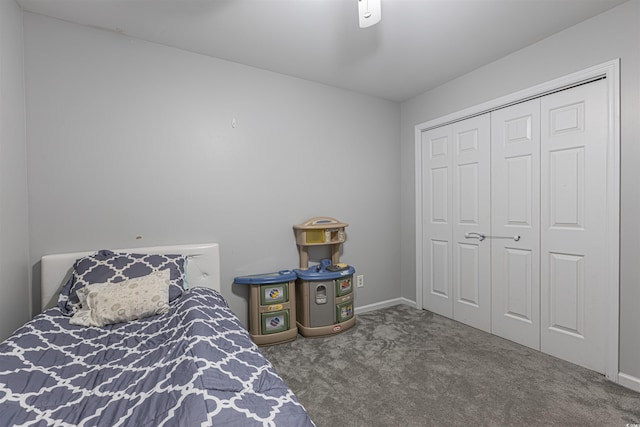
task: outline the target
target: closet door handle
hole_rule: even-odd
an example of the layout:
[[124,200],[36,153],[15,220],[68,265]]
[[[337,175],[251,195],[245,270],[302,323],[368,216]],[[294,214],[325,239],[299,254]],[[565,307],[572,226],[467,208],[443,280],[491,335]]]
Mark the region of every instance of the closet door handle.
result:
[[487,237],[483,234],[474,232],[470,232],[465,234],[465,238],[470,239],[479,239],[477,240],[482,241]]
[[521,236],[517,235],[513,236],[487,236],[483,234],[474,232],[470,232],[465,234],[465,238],[470,239],[470,238],[477,239],[481,241],[485,240],[486,238],[491,239],[512,239],[515,241],[519,241],[521,237]]
[[521,237],[518,235],[514,235],[516,236],[485,236],[486,238],[495,239],[512,239],[517,242],[518,241],[519,241]]

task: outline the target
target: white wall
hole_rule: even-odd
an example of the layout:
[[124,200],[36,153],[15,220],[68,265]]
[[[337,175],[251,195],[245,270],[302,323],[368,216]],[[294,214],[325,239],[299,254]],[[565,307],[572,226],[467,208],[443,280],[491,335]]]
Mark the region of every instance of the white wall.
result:
[[314,216],[331,216],[350,224],[342,258],[365,276],[365,288],[357,290],[356,307],[398,297],[400,188],[399,104],[134,39],[25,12],[25,58],[27,105],[31,264],[36,266],[41,255],[69,251],[214,241],[220,243],[223,292],[242,321],[247,322],[246,288],[232,284],[234,276],[269,272],[298,266],[298,256],[292,226]]
[[414,173],[414,125],[494,99],[615,58],[621,58],[621,192],[620,363],[620,371],[640,379],[640,311],[637,306],[640,300],[640,229],[637,224],[640,212],[640,122],[640,0],[632,0],[620,6],[510,55],[403,103],[401,107],[401,151],[402,217],[401,277],[403,297],[415,300],[415,232]]
[[0,296],[0,340],[8,336],[23,323],[30,318],[29,293],[27,198],[25,117],[24,100],[22,11],[14,1],[0,1],[0,8]]

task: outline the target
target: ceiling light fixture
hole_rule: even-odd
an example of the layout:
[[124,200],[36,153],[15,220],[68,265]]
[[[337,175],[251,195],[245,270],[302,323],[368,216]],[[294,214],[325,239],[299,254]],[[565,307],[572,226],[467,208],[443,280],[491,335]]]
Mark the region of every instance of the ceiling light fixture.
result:
[[375,25],[381,21],[381,0],[358,0],[359,24],[360,28],[366,28]]

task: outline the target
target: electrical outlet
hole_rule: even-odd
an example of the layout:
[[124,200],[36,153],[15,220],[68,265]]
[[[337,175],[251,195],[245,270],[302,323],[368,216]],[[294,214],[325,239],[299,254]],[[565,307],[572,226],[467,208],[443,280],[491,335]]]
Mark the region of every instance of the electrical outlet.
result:
[[357,287],[359,288],[364,287],[364,275],[357,275],[356,278]]

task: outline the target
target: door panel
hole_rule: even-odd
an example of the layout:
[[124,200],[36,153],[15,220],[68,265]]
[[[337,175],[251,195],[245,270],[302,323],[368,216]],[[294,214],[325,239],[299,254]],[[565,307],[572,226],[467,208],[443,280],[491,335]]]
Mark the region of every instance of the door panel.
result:
[[447,317],[453,317],[451,272],[452,268],[452,238],[451,231],[452,223],[451,216],[452,206],[451,195],[452,189],[451,170],[452,150],[451,143],[452,139],[451,127],[444,127],[422,132],[422,139],[423,213],[423,233],[422,240],[424,260],[423,265],[423,307],[428,310]]
[[429,290],[431,294],[447,299],[450,297],[450,276],[449,272],[450,268],[450,251],[449,247],[450,245],[448,241],[440,241],[431,239],[431,248],[429,260],[430,272],[430,286]]
[[479,208],[479,193],[480,189],[479,176],[479,164],[476,163],[458,165],[457,170],[457,197],[458,201],[457,206],[457,213],[458,224],[473,225],[479,225],[479,219],[480,215]]
[[451,124],[455,151],[452,161],[453,169],[453,243],[456,248],[453,252],[453,318],[461,322],[489,332],[491,328],[491,290],[490,263],[491,251],[490,242],[467,238],[466,234],[471,232],[491,234],[490,155],[490,113]]
[[431,178],[431,198],[430,202],[431,206],[431,222],[445,225],[449,224],[449,216],[448,201],[449,197],[448,193],[449,187],[449,167],[437,167],[430,170]]
[[531,303],[534,290],[534,285],[531,280],[532,276],[532,251],[519,249],[505,249],[505,267],[506,271],[500,272],[506,276],[506,284],[503,309],[504,315],[528,323],[532,323],[534,310]]
[[[492,157],[492,232],[495,236],[508,238],[491,240],[492,250],[492,333],[535,349],[540,349],[540,322],[539,318],[540,306],[539,294],[540,290],[539,204],[540,196],[540,100],[536,99],[492,112]],[[509,239],[510,236],[519,236],[519,240]]]
[[583,146],[549,152],[549,186],[549,200],[550,228],[574,228],[583,229],[585,202],[584,198],[585,186],[585,151]]
[[518,155],[504,158],[505,166],[503,164],[506,182],[504,196],[507,199],[503,201],[506,209],[504,226],[512,226],[531,227],[533,216],[532,181],[533,172],[532,165],[533,160],[531,152],[530,154]]
[[543,213],[541,221],[541,351],[603,373],[606,367],[608,290],[607,215],[607,161],[608,127],[607,86],[604,79],[546,96],[541,101],[541,209]]
[[560,333],[567,333],[579,338],[584,338],[584,295],[585,291],[584,264],[584,256],[578,256],[554,253],[549,253],[549,305],[548,309],[549,315],[549,328]]
[[458,244],[457,259],[458,264],[457,268],[460,280],[457,281],[457,288],[458,302],[471,305],[476,308],[480,305],[479,296],[480,291],[479,274],[479,245],[469,244]]

